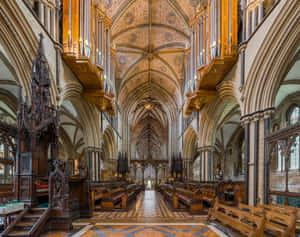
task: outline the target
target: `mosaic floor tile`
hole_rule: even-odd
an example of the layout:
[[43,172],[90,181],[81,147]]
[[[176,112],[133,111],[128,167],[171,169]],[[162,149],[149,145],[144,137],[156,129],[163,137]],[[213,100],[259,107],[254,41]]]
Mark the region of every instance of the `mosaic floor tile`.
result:
[[102,237],[194,237],[192,236],[201,237],[217,237],[220,236],[208,227],[204,225],[198,226],[200,225],[188,226],[148,226],[96,226],[86,232],[82,237],[95,237],[93,236]]

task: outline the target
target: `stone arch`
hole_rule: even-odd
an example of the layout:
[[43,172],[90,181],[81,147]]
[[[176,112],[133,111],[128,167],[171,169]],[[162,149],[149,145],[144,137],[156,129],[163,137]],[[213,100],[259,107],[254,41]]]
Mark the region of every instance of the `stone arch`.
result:
[[90,104],[83,98],[82,93],[82,86],[77,82],[69,82],[62,87],[61,99],[60,102],[62,105],[65,101],[69,101],[72,103],[78,114],[78,120],[79,120],[83,130],[86,147],[88,146],[95,147],[101,147],[101,143],[102,139],[101,133],[96,131],[101,131],[100,113],[95,106]]
[[[33,60],[36,55],[38,43],[38,38],[33,31],[32,27],[27,20],[24,15],[20,7],[16,1],[8,2],[2,2],[0,10],[0,47],[4,48],[11,63],[15,71],[17,84],[22,85],[23,96],[28,96],[29,100],[30,98],[31,73],[32,63]],[[50,77],[52,86],[51,89],[51,102],[56,105],[56,101],[58,92],[56,87],[54,78],[53,73],[49,68]]]
[[240,102],[235,94],[234,86],[236,86],[231,82],[226,82],[222,83],[218,89],[218,94],[215,100],[211,103],[206,105],[202,110],[200,114],[199,121],[199,126],[198,147],[212,146],[215,141],[215,136],[217,128],[218,119],[224,114],[224,109],[227,107],[240,106]]
[[242,110],[242,115],[246,115],[258,111],[262,111],[266,109],[274,107],[276,95],[282,80],[288,68],[289,60],[292,53],[299,44],[300,36],[300,25],[299,4],[295,1],[284,1],[285,3],[271,28],[264,40],[257,55],[256,55],[252,65],[249,71],[243,93],[244,103]]
[[194,160],[197,154],[197,134],[195,130],[190,125],[185,133],[182,152],[182,157],[185,159]]
[[78,111],[72,102],[72,100],[65,100],[62,104],[60,108],[60,132],[61,154],[61,158],[64,159],[68,158],[76,160],[82,160],[85,156],[85,146],[86,146],[84,137],[84,132],[82,124],[79,118]]
[[108,159],[106,158],[112,159],[116,159],[118,154],[117,153],[117,145],[113,129],[109,127],[107,128],[106,128],[103,134],[103,149],[104,159]]

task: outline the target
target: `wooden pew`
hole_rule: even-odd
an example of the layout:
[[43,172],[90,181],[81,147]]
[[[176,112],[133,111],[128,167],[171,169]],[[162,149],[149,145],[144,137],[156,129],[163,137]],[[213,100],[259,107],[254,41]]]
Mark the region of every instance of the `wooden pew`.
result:
[[281,208],[273,205],[269,205],[260,204],[256,205],[260,208],[264,210],[265,216],[266,217],[265,230],[266,230],[270,231],[273,235],[283,237],[293,237],[297,235],[295,235],[296,227],[296,209]]
[[134,184],[130,184],[126,187],[126,191],[125,196],[122,200],[122,209],[127,209],[129,205],[132,201],[136,201],[137,197],[137,196],[141,190],[141,189],[138,185]]
[[234,182],[230,180],[223,183],[219,184],[219,191],[222,187],[223,196],[224,195],[222,199],[224,204],[233,206],[237,206],[239,202],[244,202],[245,198],[245,183],[243,182],[238,181]]
[[213,217],[222,223],[241,233],[243,236],[256,237],[260,237],[264,236],[264,231],[265,217],[263,216],[254,215],[251,213],[234,208],[220,203],[217,198],[213,208],[209,208],[208,217],[208,221]]
[[217,196],[217,192],[215,188],[211,187],[206,187],[208,188],[202,188],[200,189],[202,193],[203,197],[203,201],[209,206],[213,206]]
[[175,206],[173,205],[173,201],[174,187],[172,185],[168,184],[161,184],[159,187],[159,189],[162,195],[167,202],[168,203],[169,203],[171,207]]
[[122,201],[122,199],[126,199],[125,189],[123,188],[115,188],[117,189],[109,190],[107,189],[103,190],[102,197],[101,205],[104,210],[112,210],[118,208],[116,207],[121,208],[124,201]]
[[259,204],[255,207],[250,206],[240,203],[238,207],[241,210],[246,211],[254,215],[259,216],[264,216],[266,220],[265,223],[264,229],[266,230],[266,234],[269,234],[268,233],[273,236],[278,236],[282,237],[295,236],[295,223],[296,225],[295,209],[287,209],[276,207],[277,206]]
[[182,204],[188,208],[191,213],[198,213],[202,211],[203,209],[202,195],[200,191],[200,190],[195,191],[195,192],[185,189],[180,188],[176,188],[175,191],[175,193],[173,197],[174,209],[178,209],[180,206],[180,204]]
[[90,186],[91,200],[91,206],[92,206],[91,208],[93,212],[96,210],[96,204],[100,202],[101,202],[101,201],[103,197],[103,192],[105,189],[105,187],[101,186],[92,186],[91,188]]
[[300,208],[297,208],[292,206],[284,205],[273,203],[271,205],[279,208],[291,210],[296,210],[296,219],[297,217],[296,224],[296,233],[299,233],[300,235]]

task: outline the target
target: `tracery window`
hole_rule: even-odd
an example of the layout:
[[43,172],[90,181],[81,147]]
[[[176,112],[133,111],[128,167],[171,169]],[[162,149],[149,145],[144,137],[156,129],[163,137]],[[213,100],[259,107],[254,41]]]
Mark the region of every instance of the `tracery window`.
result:
[[293,105],[288,109],[287,116],[287,122],[289,122],[289,124],[293,124],[297,123],[300,115],[300,109],[297,105]]
[[[293,170],[298,169],[299,169],[300,151],[300,137],[298,136],[297,136],[292,147],[291,148],[289,163],[289,169]],[[300,109],[297,105],[293,105],[288,109],[287,116],[287,120],[288,124],[294,124],[298,122],[298,119],[300,115]],[[277,171],[285,171],[285,158],[282,152],[280,145],[278,143],[277,152]]]
[[296,138],[290,154],[290,169],[298,169],[299,167],[299,158],[300,148],[299,144],[300,146],[299,140],[300,142],[299,136],[296,137],[298,138]]
[[[290,155],[290,169],[298,169],[299,167],[299,162],[300,144],[300,140],[298,135],[293,145]],[[292,105],[288,111],[288,120],[289,124],[293,124],[297,123],[300,115],[300,109],[298,106],[294,105]]]
[[279,171],[284,171],[285,169],[285,160],[283,154],[282,156],[282,151],[280,146],[278,143],[277,148],[277,154],[278,158],[277,169]]

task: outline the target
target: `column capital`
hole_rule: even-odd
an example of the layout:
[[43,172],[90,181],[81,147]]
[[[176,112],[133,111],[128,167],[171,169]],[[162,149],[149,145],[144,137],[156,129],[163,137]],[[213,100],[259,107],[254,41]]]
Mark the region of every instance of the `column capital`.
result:
[[214,151],[215,150],[215,146],[211,145],[210,146],[206,146],[198,147],[197,150],[199,152]]
[[102,152],[102,147],[98,147],[88,146],[84,148],[86,152]]
[[263,110],[252,112],[254,113],[247,114],[242,116],[241,119],[242,126],[243,126],[248,123],[249,123],[254,120],[255,121],[259,120],[263,118],[267,118],[271,117],[275,110],[274,106]]

